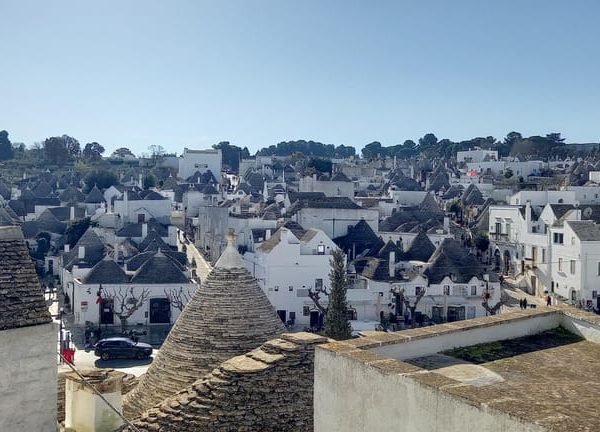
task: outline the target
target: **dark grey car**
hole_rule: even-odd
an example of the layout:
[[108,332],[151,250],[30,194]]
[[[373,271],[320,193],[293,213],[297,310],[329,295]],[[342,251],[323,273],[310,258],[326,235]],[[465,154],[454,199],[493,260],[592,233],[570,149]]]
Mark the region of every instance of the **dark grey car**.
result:
[[131,358],[144,359],[150,357],[152,353],[152,346],[148,344],[140,342],[135,342],[129,338],[121,337],[115,337],[99,340],[94,346],[94,354],[104,360],[108,360],[114,358]]

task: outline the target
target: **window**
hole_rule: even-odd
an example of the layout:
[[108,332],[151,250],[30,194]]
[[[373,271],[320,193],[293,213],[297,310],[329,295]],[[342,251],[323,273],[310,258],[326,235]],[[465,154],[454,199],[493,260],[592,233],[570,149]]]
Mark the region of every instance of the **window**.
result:
[[323,287],[323,279],[317,278],[319,279],[315,279],[315,289],[318,290],[322,289]]
[[296,296],[299,297],[309,297],[309,290],[305,288],[300,289],[296,290]]
[[289,312],[289,320],[291,321],[295,321],[296,316],[296,312]]
[[575,269],[576,263],[575,265],[575,260],[571,260],[570,263],[570,272],[571,274],[575,274]]
[[476,296],[477,294],[477,287],[476,285],[472,285],[471,288],[471,296]]
[[[448,285],[444,285],[443,288],[443,295],[450,295],[450,286]],[[600,262],[599,264],[599,270],[600,268]]]
[[279,286],[275,286],[274,289],[274,291],[278,292],[279,290]]
[[303,306],[303,316],[309,316],[310,314],[310,307],[308,306]]
[[320,255],[324,255],[325,253],[325,245],[321,244],[320,243],[317,247],[317,254]]
[[554,233],[553,236],[553,242],[556,244],[563,244],[564,238],[564,234],[562,233]]
[[291,284],[288,288],[288,289],[291,293],[293,291],[293,287]]
[[562,258],[558,258],[558,271],[562,271]]
[[417,287],[419,286],[415,287],[415,296],[419,296],[422,293],[424,293],[425,289],[424,287]]
[[545,248],[542,248],[541,251],[541,262],[544,263],[546,262],[546,252]]

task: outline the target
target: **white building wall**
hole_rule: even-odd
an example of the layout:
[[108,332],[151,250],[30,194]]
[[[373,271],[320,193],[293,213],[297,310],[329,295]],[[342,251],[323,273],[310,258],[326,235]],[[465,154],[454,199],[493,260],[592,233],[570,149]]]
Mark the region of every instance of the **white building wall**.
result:
[[353,199],[354,197],[354,182],[326,181],[321,181],[316,179],[316,174],[312,177],[307,176],[300,179],[299,184],[299,192],[323,192],[326,196],[333,197],[347,197]]
[[[196,289],[196,284],[192,283],[184,283],[180,284],[123,284],[119,285],[107,284],[102,284],[103,292],[102,296],[105,298],[114,291],[118,292],[120,288],[123,292],[133,287],[134,296],[139,296],[144,288],[150,291],[148,299],[143,306],[134,313],[128,320],[128,325],[134,325],[138,324],[151,325],[150,320],[150,299],[157,298],[166,298],[165,290],[179,292],[180,287],[189,299]],[[74,317],[74,325],[83,325],[88,321],[95,323],[99,322],[99,306],[96,302],[97,298],[98,284],[82,284],[75,280]],[[175,322],[181,311],[171,304],[171,323]],[[118,317],[114,315],[113,326],[120,326],[120,321]],[[69,295],[71,295],[70,289],[68,289]]]
[[222,155],[220,150],[193,150],[185,148],[182,156],[179,160],[179,177],[185,179],[193,175],[197,171],[204,173],[210,170],[218,182],[221,183]]
[[55,323],[47,324],[0,331],[0,405],[0,431],[21,431],[56,432],[57,404],[57,341],[58,329]]
[[355,226],[362,218],[366,221],[376,234],[378,231],[379,212],[375,209],[341,209],[319,208],[303,208],[298,211],[295,216],[296,221],[305,229],[314,228],[324,231],[327,236],[333,239],[348,234],[348,226]]

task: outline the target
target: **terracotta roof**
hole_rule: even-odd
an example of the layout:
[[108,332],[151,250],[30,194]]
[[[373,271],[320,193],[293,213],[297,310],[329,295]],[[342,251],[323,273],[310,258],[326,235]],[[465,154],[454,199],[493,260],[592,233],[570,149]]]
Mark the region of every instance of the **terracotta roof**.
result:
[[4,330],[35,325],[50,323],[51,317],[45,302],[33,263],[31,259],[20,228],[7,226],[8,227],[0,227],[0,330]]

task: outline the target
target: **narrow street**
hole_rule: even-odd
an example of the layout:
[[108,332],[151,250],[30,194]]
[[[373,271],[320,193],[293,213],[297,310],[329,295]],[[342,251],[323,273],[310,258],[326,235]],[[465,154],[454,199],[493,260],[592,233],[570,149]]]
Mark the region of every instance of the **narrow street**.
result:
[[191,241],[186,243],[184,237],[184,232],[180,230],[178,231],[177,240],[178,250],[183,251],[184,244],[189,263],[194,262],[196,263],[195,271],[201,282],[205,281],[209,274],[212,269],[212,265],[208,262]]

